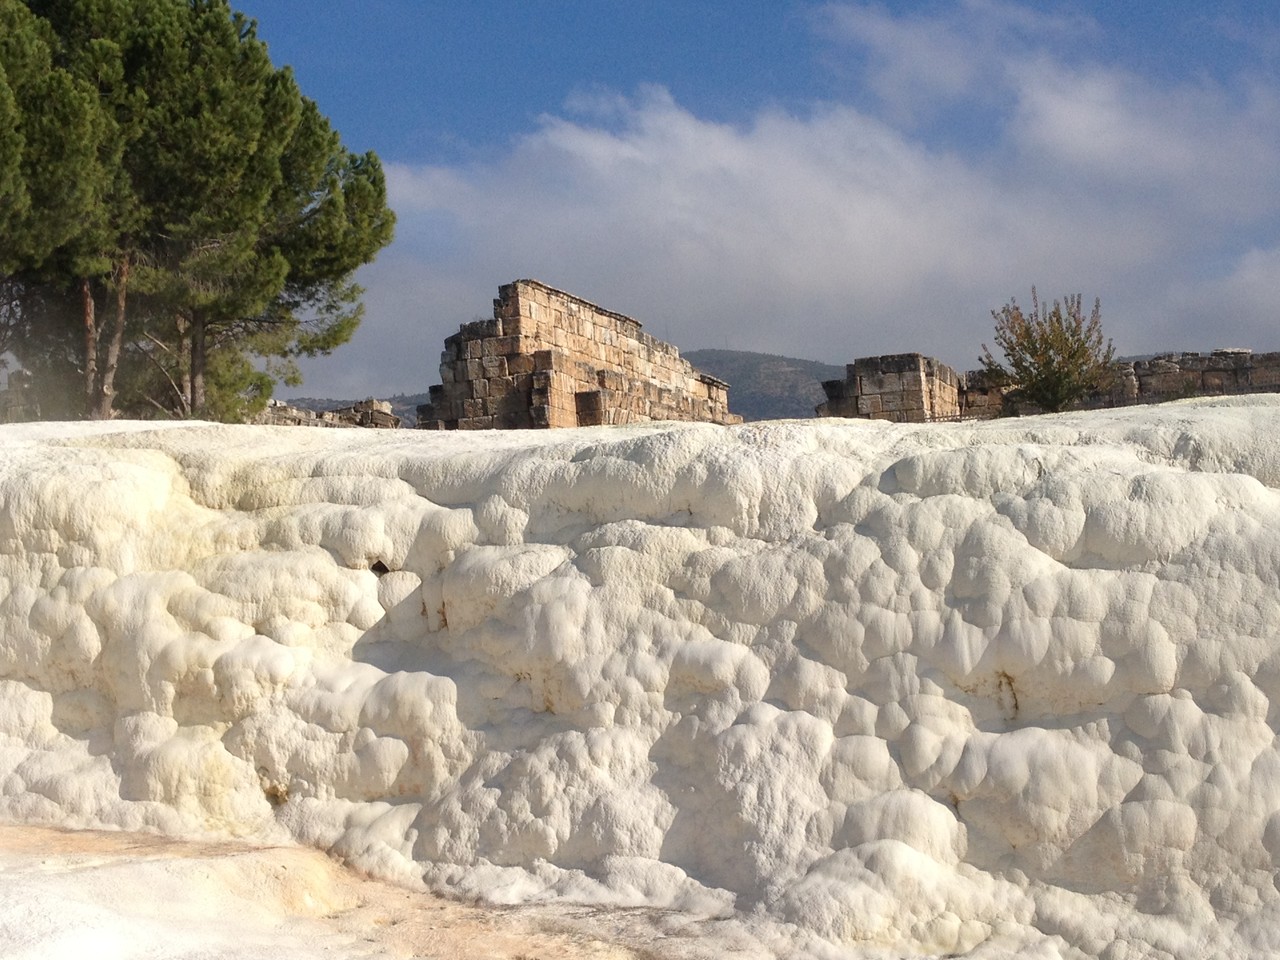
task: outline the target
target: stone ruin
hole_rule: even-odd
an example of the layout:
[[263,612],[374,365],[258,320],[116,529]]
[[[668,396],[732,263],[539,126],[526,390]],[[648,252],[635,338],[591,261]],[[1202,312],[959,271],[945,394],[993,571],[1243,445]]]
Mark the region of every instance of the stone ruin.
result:
[[493,318],[465,324],[446,340],[440,366],[442,383],[430,387],[430,402],[418,407],[418,427],[425,429],[482,429],[551,428],[635,423],[662,420],[705,421],[721,424],[740,423],[742,418],[728,411],[728,384],[698,370],[681,357],[677,348],[643,333],[640,322],[527,278],[502,286],[494,303]]
[[915,353],[860,358],[846,366],[846,380],[825,381],[822,385],[828,399],[815,409],[819,417],[857,417],[905,422],[922,422],[950,418],[959,412],[963,379],[952,368],[933,358]]
[[401,423],[400,417],[395,415],[389,402],[370,398],[356,403],[351,406],[328,411],[316,411],[292,406],[282,401],[270,400],[266,408],[255,418],[254,423],[262,425],[319,427],[326,428],[350,428],[359,427],[381,429],[397,429]]
[[[823,382],[827,400],[816,407],[817,416],[880,419],[902,422],[923,422],[994,417],[1005,413],[1007,388],[997,384],[982,369],[961,374],[936,359],[915,353],[860,358],[847,366],[845,379]],[[1112,387],[1084,399],[1077,408],[1101,408],[1160,402],[1191,397],[1280,391],[1280,352],[1254,354],[1248,349],[1219,349],[1207,355],[1189,352],[1115,363]]]

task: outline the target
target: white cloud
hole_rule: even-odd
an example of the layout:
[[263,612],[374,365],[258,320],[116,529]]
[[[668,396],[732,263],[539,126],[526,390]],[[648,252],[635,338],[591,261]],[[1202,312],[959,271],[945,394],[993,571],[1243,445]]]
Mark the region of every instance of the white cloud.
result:
[[[865,5],[828,9],[828,17],[861,43],[877,43],[871,79],[920,94],[951,91],[954,103],[1007,101],[994,142],[963,151],[932,146],[891,109],[883,117],[843,104],[815,105],[803,116],[766,108],[740,127],[699,118],[656,87],[629,98],[597,89],[496,156],[452,167],[391,166],[391,197],[400,217],[400,239],[391,253],[367,272],[370,316],[353,347],[308,372],[413,392],[435,382],[440,342],[462,322],[487,314],[498,284],[531,275],[633,316],[655,335],[687,348],[728,346],[843,362],[868,354],[916,349],[970,367],[991,330],[990,311],[1036,284],[1047,297],[1073,292],[1102,297],[1104,324],[1121,352],[1203,348],[1244,340],[1260,349],[1277,347],[1267,270],[1278,265],[1275,253],[1235,255],[1238,248],[1280,248],[1274,172],[1280,165],[1278,91],[1263,86],[1161,85],[1113,66],[1067,61],[1041,45],[972,52],[1001,67],[972,74],[956,53],[988,34],[996,46],[1011,37],[1079,35],[1095,28],[1087,22],[1047,20],[1027,8],[974,0],[941,19],[899,19]],[[1205,325],[1205,309],[1227,298],[1232,314]]]
[[1280,197],[1273,189],[1275,164],[1280,154],[1280,112],[1273,92],[1251,89],[1238,94],[1211,85],[1162,88],[1118,70],[1098,67],[1077,70],[1043,59],[1021,70],[1017,115],[1009,129],[1023,156],[1041,167],[1131,202],[1145,203],[1162,194],[1175,213],[1222,222],[1276,212]]
[[1213,339],[1206,345],[1224,347],[1249,347],[1259,351],[1272,351],[1280,348],[1280,245],[1269,248],[1252,248],[1238,257],[1225,275],[1194,282],[1175,284],[1172,292],[1179,297],[1178,320],[1187,328],[1211,331]]
[[878,4],[831,3],[819,8],[814,17],[819,31],[843,52],[851,47],[864,53],[865,71],[854,81],[871,89],[899,122],[933,115],[962,100],[993,101],[1004,97],[1019,63],[1049,44],[1056,49],[1097,36],[1099,25],[1086,17],[1051,14],[996,0],[962,0],[951,8],[899,16]]

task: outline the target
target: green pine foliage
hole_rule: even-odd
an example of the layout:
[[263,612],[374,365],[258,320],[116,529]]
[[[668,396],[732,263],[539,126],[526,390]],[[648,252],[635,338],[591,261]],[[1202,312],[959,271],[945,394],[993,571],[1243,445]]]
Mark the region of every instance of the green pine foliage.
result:
[[1048,412],[1061,411],[1093,392],[1106,388],[1111,380],[1114,349],[1110,340],[1104,340],[1101,327],[1100,300],[1096,299],[1091,315],[1086,319],[1083,313],[1081,295],[1068,295],[1048,308],[1043,307],[1032,287],[1032,312],[1026,314],[1013,299],[999,311],[991,311],[995,324],[995,342],[1004,354],[1005,362],[998,361],[985,343],[980,360],[984,369],[996,382],[1008,384],[1012,388],[1006,398],[1012,406],[1027,404]]
[[[376,155],[350,153],[314,103],[301,94],[290,70],[274,68],[252,21],[231,10],[226,0],[34,0],[16,5],[48,40],[47,64],[23,68],[25,74],[62,74],[75,90],[92,91],[98,136],[87,138],[86,179],[92,198],[71,234],[54,238],[43,258],[24,253],[0,262],[14,351],[52,385],[76,376],[82,383],[84,413],[242,418],[267,402],[274,381],[296,379],[295,357],[329,352],[347,342],[360,322],[360,292],[351,277],[391,240],[395,217],[386,205],[385,179]],[[0,239],[34,229],[47,209],[32,193],[32,201],[0,228]],[[0,157],[13,150],[10,100],[0,85]],[[0,68],[27,62],[0,42]],[[14,0],[0,0],[0,14],[7,14]]]
[[100,197],[102,172],[96,166],[96,153],[103,134],[103,119],[93,88],[54,63],[56,40],[48,24],[40,20],[20,0],[0,0],[0,278],[23,266],[38,266],[79,231]]

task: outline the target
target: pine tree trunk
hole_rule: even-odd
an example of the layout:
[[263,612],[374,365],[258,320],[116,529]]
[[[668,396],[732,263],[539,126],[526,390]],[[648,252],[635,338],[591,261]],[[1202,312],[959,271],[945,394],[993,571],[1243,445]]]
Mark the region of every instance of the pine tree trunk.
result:
[[110,419],[114,414],[114,381],[123,344],[126,322],[127,288],[130,270],[130,262],[127,255],[120,265],[117,277],[116,310],[101,377],[101,385],[98,395],[98,401],[94,416],[99,419]]
[[205,378],[206,366],[206,330],[203,316],[197,310],[192,313],[192,321],[190,333],[191,349],[191,414],[196,417],[203,417],[206,412]]
[[91,417],[95,415],[98,384],[97,371],[98,333],[95,304],[90,279],[82,276],[80,283],[85,338],[84,383],[84,413]]
[[175,317],[175,327],[178,333],[177,355],[179,359],[178,385],[180,389],[181,416],[186,419],[191,417],[191,398],[192,394],[190,360],[191,353],[190,332],[190,325],[185,317],[179,313]]

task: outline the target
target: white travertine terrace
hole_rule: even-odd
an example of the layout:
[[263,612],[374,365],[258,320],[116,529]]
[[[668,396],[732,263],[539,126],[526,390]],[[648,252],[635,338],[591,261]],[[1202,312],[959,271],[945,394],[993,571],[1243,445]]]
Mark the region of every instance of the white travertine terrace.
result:
[[782,956],[1256,957],[1280,952],[1280,434],[1280,397],[1251,397],[961,426],[824,421],[455,434],[210,426],[36,425],[0,428],[0,818],[316,845],[374,874],[504,903],[553,898],[615,906],[653,906],[724,919]]

